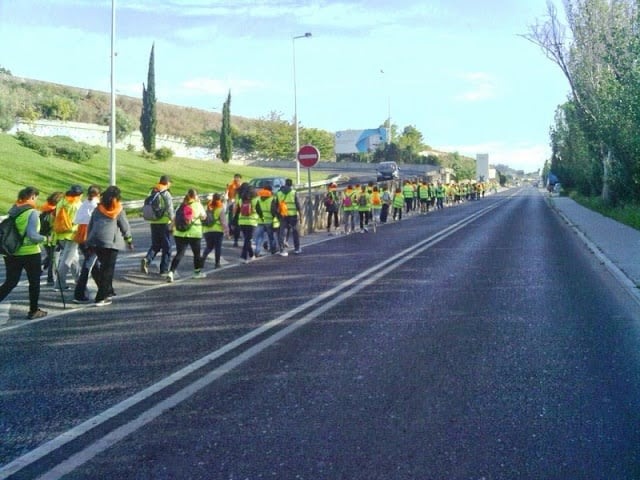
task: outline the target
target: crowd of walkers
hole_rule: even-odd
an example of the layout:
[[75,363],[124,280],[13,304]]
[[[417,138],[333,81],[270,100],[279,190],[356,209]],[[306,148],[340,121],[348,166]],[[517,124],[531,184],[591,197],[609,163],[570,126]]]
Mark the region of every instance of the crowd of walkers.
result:
[[[63,303],[73,281],[73,303],[92,303],[98,306],[109,305],[115,295],[113,279],[118,253],[124,246],[133,248],[131,229],[121,202],[121,193],[118,187],[111,186],[102,191],[98,185],[90,185],[85,192],[81,185],[71,185],[67,192],[52,192],[41,207],[35,205],[40,192],[33,186],[21,190],[9,213],[23,242],[14,254],[5,256],[6,280],[0,287],[0,301],[4,300],[18,283],[23,269],[29,282],[29,320],[46,316],[47,312],[39,308],[40,274],[46,274],[47,285],[60,292]],[[151,244],[141,260],[140,271],[148,276],[152,263],[160,253],[159,274],[169,282],[175,282],[178,267],[188,248],[193,256],[193,279],[206,278],[204,270],[207,259],[213,253],[214,269],[221,268],[223,239],[228,238],[240,251],[240,258],[244,264],[266,254],[288,256],[291,240],[294,254],[301,254],[299,227],[302,219],[301,203],[290,179],[276,192],[269,184],[255,189],[237,173],[223,192],[211,194],[203,202],[195,189],[189,189],[176,207],[173,201],[170,178],[164,174],[150,190],[144,202],[143,215],[151,227]],[[329,184],[321,202],[326,212],[326,230],[331,235],[369,232],[371,226],[400,220],[407,214],[427,214],[430,210],[484,197],[487,184],[481,182],[462,184],[406,180],[401,184],[350,184],[340,192],[336,184]],[[98,288],[92,299],[87,285],[90,277]],[[175,243],[175,256],[171,252]]]
[[[83,200],[84,190],[80,185],[73,185],[65,192],[53,192],[41,208],[36,203],[40,193],[37,188],[30,186],[24,188],[18,193],[16,203],[9,209],[6,226],[10,224],[20,237],[21,241],[16,250],[4,256],[6,271],[5,281],[0,287],[0,301],[4,300],[17,285],[24,269],[29,285],[29,310],[26,318],[35,319],[46,316],[47,312],[39,308],[39,300],[42,274],[46,273],[48,285],[61,292],[63,303],[65,291],[71,291],[69,276],[75,282],[74,303],[94,302],[97,307],[110,304],[114,295],[113,280],[118,252],[124,243],[133,248],[129,223],[121,202],[121,192],[117,186],[110,186],[102,192],[100,186],[92,185],[87,188],[87,198]],[[93,300],[89,299],[87,286],[90,275],[97,285],[97,291]],[[84,258],[80,262],[80,252]]]

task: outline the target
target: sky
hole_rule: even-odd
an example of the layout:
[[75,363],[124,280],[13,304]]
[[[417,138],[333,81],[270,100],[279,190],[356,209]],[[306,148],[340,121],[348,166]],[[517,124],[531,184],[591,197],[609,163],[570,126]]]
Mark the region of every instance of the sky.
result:
[[[535,45],[521,36],[546,16],[548,0],[113,0],[116,14],[114,80],[116,93],[141,98],[142,84],[146,82],[150,49],[155,43],[155,76],[157,101],[221,113],[228,91],[231,95],[231,114],[252,118],[269,117],[273,112],[293,123],[295,110],[301,126],[331,131],[377,128],[388,118],[401,130],[410,125],[422,133],[424,142],[435,149],[467,155],[489,154],[490,164],[503,164],[528,173],[541,168],[550,155],[549,132],[557,106],[566,101],[570,87],[558,67]],[[110,92],[112,0],[0,0],[0,65],[15,76]]]

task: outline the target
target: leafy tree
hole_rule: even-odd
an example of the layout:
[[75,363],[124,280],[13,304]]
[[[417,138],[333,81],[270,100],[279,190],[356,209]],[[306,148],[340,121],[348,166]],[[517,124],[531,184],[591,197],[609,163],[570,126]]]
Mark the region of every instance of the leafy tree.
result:
[[306,129],[306,128],[300,131],[301,144],[310,144],[315,146],[320,152],[321,156],[320,158],[324,160],[334,158],[334,136],[330,133],[326,131],[313,128]]
[[250,132],[255,139],[255,149],[268,159],[289,159],[295,156],[295,146],[293,143],[294,133],[293,126],[288,122],[282,119],[282,114],[277,112],[271,111],[268,117],[263,117],[254,122],[253,128]]
[[[575,115],[565,118],[575,133],[577,126],[582,131],[584,143],[579,150],[588,154],[587,158],[590,163],[587,174],[600,177],[587,182],[590,186],[601,185],[601,194],[604,200],[613,202],[623,199],[640,199],[640,167],[637,159],[640,152],[640,142],[636,133],[640,125],[640,101],[637,94],[640,83],[640,72],[636,66],[640,47],[638,8],[636,0],[575,0],[565,2],[567,22],[571,35],[567,35],[552,3],[548,2],[548,18],[544,22],[532,26],[526,38],[537,44],[550,59],[559,66],[569,83]],[[571,178],[576,184],[585,184],[577,168],[571,168],[565,172],[564,184]],[[558,159],[557,155],[552,161],[551,168],[556,173]],[[573,140],[578,141],[578,136],[572,136]],[[569,166],[566,157],[564,166]]]
[[156,143],[156,131],[157,121],[156,106],[155,83],[154,60],[154,49],[155,45],[153,43],[150,55],[148,71],[147,86],[143,82],[142,103],[142,108],[140,120],[140,129],[142,136],[144,149],[148,152],[154,152]]
[[71,119],[77,111],[77,107],[74,101],[68,98],[61,96],[55,95],[41,100],[37,103],[37,107],[43,118],[66,121]]
[[233,145],[231,127],[230,123],[231,119],[230,109],[231,97],[230,90],[227,99],[224,103],[222,115],[222,123],[220,137],[220,157],[223,163],[227,163],[231,160]]

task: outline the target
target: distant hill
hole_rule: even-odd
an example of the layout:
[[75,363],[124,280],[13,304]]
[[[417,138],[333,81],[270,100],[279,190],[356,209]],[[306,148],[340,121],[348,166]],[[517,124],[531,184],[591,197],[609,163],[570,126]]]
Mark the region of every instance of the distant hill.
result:
[[[26,104],[22,99],[45,98],[53,98],[57,96],[63,98],[71,99],[78,109],[72,120],[80,122],[107,125],[110,112],[110,93],[46,82],[14,76],[7,74],[0,74],[0,108],[3,100],[14,102],[19,105]],[[221,122],[221,114],[189,107],[184,107],[161,102],[157,102],[157,133],[187,138],[209,130],[220,130]],[[141,113],[142,103],[141,97],[137,98],[123,95],[116,95],[116,107],[124,112],[130,119],[135,130],[139,129],[139,121]],[[247,131],[251,123],[251,119],[232,115],[232,125],[240,131]]]

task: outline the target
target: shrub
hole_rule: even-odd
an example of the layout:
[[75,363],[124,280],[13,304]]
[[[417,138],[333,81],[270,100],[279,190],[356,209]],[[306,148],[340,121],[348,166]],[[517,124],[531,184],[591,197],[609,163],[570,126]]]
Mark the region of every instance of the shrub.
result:
[[154,155],[154,157],[158,160],[162,160],[162,161],[170,159],[174,154],[173,150],[167,147],[162,147],[160,148],[155,150]]
[[23,132],[19,132],[16,136],[18,140],[22,145],[35,151],[41,155],[47,157],[53,155],[78,163],[86,161],[99,151],[98,147],[75,141],[69,137],[64,136],[44,137],[40,137]]

